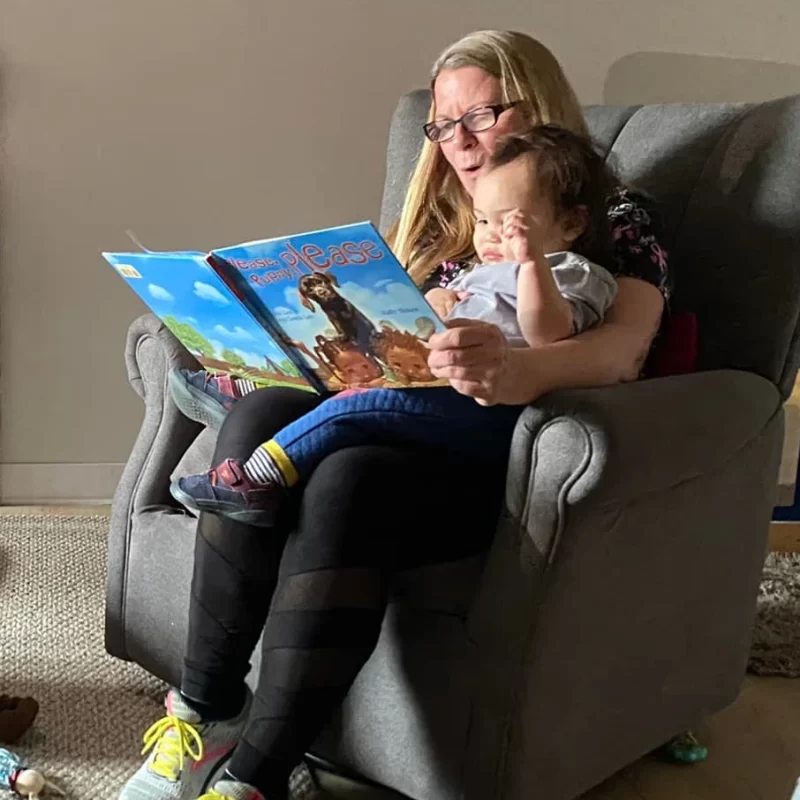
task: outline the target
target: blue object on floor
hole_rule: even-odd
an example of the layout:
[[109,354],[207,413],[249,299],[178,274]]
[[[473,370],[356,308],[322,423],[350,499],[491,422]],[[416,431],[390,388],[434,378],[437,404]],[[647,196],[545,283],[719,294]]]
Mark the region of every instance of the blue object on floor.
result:
[[700,744],[692,733],[688,731],[675,737],[658,749],[657,754],[674,763],[693,764],[706,760],[708,756],[708,749]]

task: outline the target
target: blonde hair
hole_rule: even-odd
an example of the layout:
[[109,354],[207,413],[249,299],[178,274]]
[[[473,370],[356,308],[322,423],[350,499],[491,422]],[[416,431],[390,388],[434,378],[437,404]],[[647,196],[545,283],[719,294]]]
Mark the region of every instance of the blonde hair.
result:
[[[503,102],[522,101],[521,112],[528,115],[530,124],[553,123],[585,135],[588,131],[580,105],[556,58],[543,44],[520,32],[484,30],[469,34],[448,47],[435,62],[431,74],[431,91],[439,74],[444,70],[471,66],[479,68],[500,81]],[[400,218],[388,236],[394,252],[417,284],[421,284],[441,262],[464,260],[473,255],[473,222],[470,198],[437,145],[426,138],[408,188]],[[435,110],[432,98],[428,119],[434,119]]]

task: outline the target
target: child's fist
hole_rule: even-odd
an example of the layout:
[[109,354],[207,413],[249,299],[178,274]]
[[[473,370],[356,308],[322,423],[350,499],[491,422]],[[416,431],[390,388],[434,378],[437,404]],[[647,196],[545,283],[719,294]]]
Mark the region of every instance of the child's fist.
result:
[[507,241],[515,261],[525,263],[538,260],[543,255],[540,231],[538,226],[533,218],[525,216],[521,210],[517,208],[507,213],[503,219],[501,231],[503,239]]

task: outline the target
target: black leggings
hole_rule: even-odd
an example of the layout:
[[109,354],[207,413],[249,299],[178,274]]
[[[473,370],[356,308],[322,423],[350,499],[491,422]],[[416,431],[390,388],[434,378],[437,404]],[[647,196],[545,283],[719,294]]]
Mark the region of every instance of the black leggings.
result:
[[[235,715],[241,706],[250,656],[263,630],[264,634],[261,668],[249,723],[228,769],[238,779],[280,796],[289,774],[321,732],[375,646],[385,611],[389,581],[396,571],[421,565],[454,560],[486,550],[492,538],[500,508],[507,464],[476,459],[471,463],[442,451],[370,445],[341,450],[326,458],[293,496],[274,529],[255,528],[204,513],[198,525],[188,638],[181,691],[213,717]],[[256,391],[237,402],[223,424],[216,447],[215,464],[228,457],[243,458],[280,429],[321,402],[319,397],[297,390],[272,388]]]

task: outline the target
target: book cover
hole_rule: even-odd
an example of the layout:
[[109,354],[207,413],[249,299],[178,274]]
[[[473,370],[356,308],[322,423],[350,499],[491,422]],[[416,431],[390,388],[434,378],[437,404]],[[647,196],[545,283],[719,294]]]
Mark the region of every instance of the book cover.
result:
[[158,253],[147,251],[140,253],[102,253],[104,257],[153,312],[211,374],[223,373],[250,379],[265,386],[285,386],[316,391],[289,356],[237,298],[227,285],[207,263],[205,254],[192,252]]
[[372,224],[366,222],[217,249],[210,254],[208,262],[241,297],[265,328],[298,354],[326,387],[334,391],[349,387],[420,387],[446,385],[447,381],[434,378],[427,366],[426,339],[445,327]]

